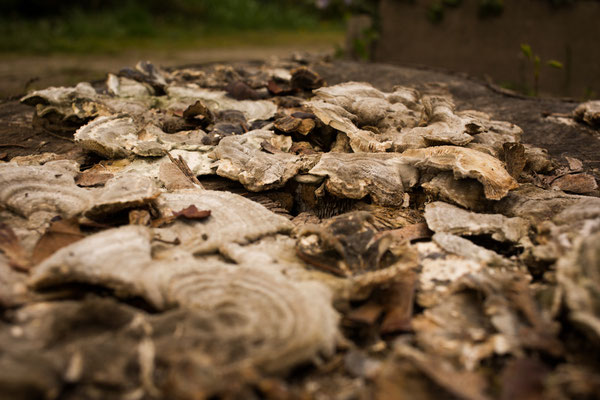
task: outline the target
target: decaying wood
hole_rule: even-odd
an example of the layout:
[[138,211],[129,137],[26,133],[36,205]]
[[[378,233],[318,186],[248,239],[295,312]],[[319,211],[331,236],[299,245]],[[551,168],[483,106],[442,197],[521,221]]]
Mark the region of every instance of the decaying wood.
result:
[[569,317],[577,324],[585,328],[585,332],[595,343],[600,343],[600,320],[598,316],[598,293],[596,289],[599,284],[600,276],[598,272],[600,264],[600,250],[599,245],[600,233],[596,233],[590,236],[578,239],[575,246],[568,255],[560,260],[558,264],[558,279],[565,291],[565,297],[569,312]]
[[465,259],[474,261],[480,264],[494,266],[511,266],[513,263],[494,251],[486,249],[485,247],[479,246],[468,240],[460,236],[441,232],[433,235],[432,238],[435,243],[446,252],[456,255]]
[[[69,400],[84,398],[154,399],[243,398],[461,398],[479,400],[495,398],[592,398],[597,392],[596,352],[600,347],[599,290],[600,208],[596,178],[589,159],[557,158],[557,153],[523,143],[533,125],[494,120],[490,115],[507,115],[470,82],[457,85],[456,77],[425,84],[418,70],[402,81],[417,88],[349,81],[346,68],[335,70],[318,60],[298,55],[292,60],[161,69],[145,61],[95,84],[35,91],[21,101],[36,108],[33,124],[43,132],[73,133],[79,154],[42,153],[30,146],[34,154],[18,157],[1,154],[0,173],[0,397]],[[531,118],[593,133],[595,103],[585,103],[575,111],[576,118]],[[467,100],[460,94],[465,84],[474,91]],[[523,121],[521,110],[505,119]]]
[[[142,296],[159,310],[178,305],[195,310],[211,322],[212,328],[205,331],[205,342],[197,344],[199,350],[221,361],[206,367],[220,369],[223,375],[237,369],[253,366],[272,372],[278,372],[302,361],[309,360],[319,352],[330,353],[335,343],[337,328],[337,315],[329,303],[327,289],[316,283],[294,283],[276,272],[269,272],[268,266],[229,265],[215,258],[197,260],[185,255],[174,255],[172,259],[152,261],[151,252],[151,230],[140,226],[130,226],[110,230],[91,236],[59,251],[39,265],[31,279],[31,284],[38,287],[73,281],[110,287],[121,296]],[[215,341],[227,346],[236,343],[245,351],[226,357],[220,355],[221,347],[208,346]],[[121,254],[128,254],[131,258],[123,259]]]

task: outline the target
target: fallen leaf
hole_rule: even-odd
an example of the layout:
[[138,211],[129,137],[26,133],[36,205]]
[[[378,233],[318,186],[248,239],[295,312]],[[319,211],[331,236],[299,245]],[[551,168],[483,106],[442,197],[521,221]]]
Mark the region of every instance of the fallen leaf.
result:
[[172,215],[165,216],[152,221],[151,226],[155,228],[164,226],[172,223],[177,219],[181,218],[185,219],[198,220],[205,219],[211,215],[211,210],[198,210],[196,206],[193,204],[177,212],[173,212]]
[[10,266],[17,270],[28,271],[31,267],[30,261],[18,238],[12,229],[12,228],[5,224],[0,222],[0,250],[8,257]]
[[189,120],[197,120],[207,125],[214,122],[214,115],[205,104],[198,100],[193,104],[183,111],[181,115],[184,119]]
[[385,317],[381,325],[381,333],[384,334],[411,330],[411,321],[413,312],[414,296],[417,277],[415,273],[411,271],[396,281],[392,281],[389,288],[386,288],[387,296],[385,307]]
[[551,186],[554,188],[562,190],[566,192],[570,192],[580,194],[590,193],[598,188],[598,185],[594,176],[589,174],[583,173],[581,174],[571,174],[565,175],[554,180]]
[[322,87],[326,82],[315,72],[306,67],[300,67],[292,71],[291,85],[293,89],[307,90],[308,91]]
[[355,309],[354,309],[345,315],[345,318],[350,321],[355,323],[359,323],[369,325],[374,325],[379,318],[383,312],[383,306],[374,301],[370,301],[366,303]]
[[103,186],[107,181],[111,179],[115,175],[108,173],[92,171],[91,170],[78,174],[75,178],[75,182],[78,186],[85,187]]
[[203,188],[202,184],[198,180],[189,167],[185,161],[180,155],[177,159],[173,158],[169,152],[166,152],[171,162],[177,166],[181,171],[190,181],[192,183],[202,188]]
[[526,165],[527,159],[525,156],[525,147],[520,143],[504,143],[503,146],[504,154],[504,158],[506,165],[507,172],[514,178],[517,179],[520,175]]
[[51,223],[49,227],[43,235],[39,239],[34,248],[32,258],[33,265],[36,265],[50,256],[60,249],[75,242],[76,242],[85,237],[80,230],[79,225],[76,219],[57,219]]
[[208,217],[212,214],[210,210],[198,210],[195,205],[190,205],[190,206],[177,212],[174,212],[173,215],[178,218],[193,219],[203,219]]
[[225,89],[229,96],[237,100],[256,100],[260,98],[258,92],[249,86],[245,83],[241,81],[236,81],[229,84]]
[[583,167],[583,162],[579,159],[567,156],[565,156],[565,158],[568,164],[569,169],[574,172],[578,172],[582,171]]
[[192,189],[196,187],[190,180],[181,170],[177,165],[169,161],[165,161],[160,164],[159,171],[159,178],[165,186],[167,190]]
[[270,80],[267,85],[267,88],[270,93],[274,95],[277,95],[283,92],[283,90],[274,80]]
[[458,398],[466,400],[487,400],[491,398],[486,394],[487,390],[487,383],[483,375],[474,372],[455,369],[453,365],[444,359],[426,354],[408,345],[402,343],[398,343],[395,349],[398,355],[410,360],[416,367],[432,381],[443,388],[449,393]]
[[426,223],[417,223],[415,224],[408,225],[402,228],[385,231],[378,233],[377,237],[388,235],[392,238],[394,243],[400,243],[409,242],[413,240],[419,239],[423,239],[428,238],[432,236],[432,231],[428,227]]

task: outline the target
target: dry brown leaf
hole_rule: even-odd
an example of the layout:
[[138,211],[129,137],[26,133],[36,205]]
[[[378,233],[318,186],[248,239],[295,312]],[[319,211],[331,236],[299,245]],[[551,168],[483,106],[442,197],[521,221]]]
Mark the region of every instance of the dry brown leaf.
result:
[[208,217],[212,214],[210,210],[198,210],[195,205],[190,205],[190,206],[177,212],[172,213],[176,218],[195,219],[203,219]]
[[598,188],[598,185],[594,176],[586,173],[582,173],[580,174],[571,174],[565,175],[554,180],[551,186],[554,188],[573,193],[580,194],[590,193]]
[[567,161],[569,169],[573,172],[579,172],[583,170],[583,162],[579,159],[567,156],[565,156],[565,160]]
[[194,184],[182,171],[176,164],[170,161],[164,161],[160,164],[159,171],[159,178],[168,190],[187,189],[191,189],[196,188]]
[[394,242],[398,244],[418,239],[423,239],[431,237],[433,233],[428,227],[426,223],[418,223],[414,224],[408,225],[402,228],[386,231],[380,232],[378,236],[386,235],[390,235]]
[[78,174],[75,178],[75,182],[78,186],[85,187],[103,186],[107,181],[111,179],[115,175],[108,173],[102,172],[98,172],[91,170]]
[[525,156],[525,147],[520,143],[503,143],[504,158],[505,162],[507,171],[513,178],[518,179],[521,173],[525,167],[527,160]]
[[193,119],[203,123],[203,124],[207,125],[214,122],[214,115],[205,104],[198,100],[193,104],[183,111],[182,117],[188,120]]
[[411,330],[411,322],[413,311],[414,299],[417,277],[416,272],[411,271],[397,279],[392,281],[386,291],[388,295],[386,300],[385,309],[386,314],[381,326],[381,333],[384,334]]
[[414,348],[404,344],[400,343],[396,347],[397,354],[410,360],[419,370],[430,378],[434,382],[456,397],[466,400],[487,400],[491,398],[486,394],[487,389],[487,383],[483,375],[474,372],[466,371],[461,371],[454,368],[452,364],[441,358],[428,355]]
[[272,94],[277,96],[278,95],[286,94],[292,92],[288,89],[289,90],[284,89],[278,85],[275,81],[271,80],[270,80],[267,87],[268,91]]
[[306,67],[300,67],[292,71],[291,85],[293,89],[306,90],[313,90],[325,85],[325,81],[315,72]]
[[189,167],[185,161],[180,155],[177,159],[173,158],[171,154],[168,151],[167,154],[171,162],[177,166],[181,171],[193,184],[197,185],[201,188],[203,188],[202,184],[198,180]]
[[225,89],[229,96],[237,100],[256,100],[260,98],[259,93],[248,85],[242,81],[236,81],[230,83]]
[[33,251],[32,259],[33,265],[36,265],[50,256],[56,251],[85,237],[85,236],[81,231],[76,218],[66,219],[67,220],[59,219],[52,222],[46,231],[37,242]]
[[346,319],[352,322],[357,323],[368,325],[374,325],[384,311],[384,307],[376,302],[370,301],[366,303],[355,309],[354,309],[345,315]]
[[207,218],[211,215],[211,210],[198,210],[196,206],[193,204],[179,211],[171,213],[172,215],[162,217],[152,221],[151,226],[154,227],[160,227],[171,224],[173,222],[177,219],[181,219],[200,220]]

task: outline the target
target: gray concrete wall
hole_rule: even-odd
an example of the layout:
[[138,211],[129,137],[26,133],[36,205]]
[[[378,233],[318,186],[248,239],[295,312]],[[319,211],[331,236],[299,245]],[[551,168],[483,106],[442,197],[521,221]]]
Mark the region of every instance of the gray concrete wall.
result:
[[[520,43],[527,43],[542,60],[539,85],[540,93],[576,97],[600,97],[600,0],[580,0],[569,6],[554,8],[545,0],[504,0],[504,12],[498,17],[479,18],[477,0],[464,0],[457,8],[446,8],[443,20],[438,24],[431,23],[427,17],[427,7],[433,0],[416,0],[412,2],[397,0],[381,0],[380,5],[382,32],[374,54],[375,61],[411,65],[423,65],[464,72],[481,77],[488,75],[497,83],[533,88],[533,68],[521,53]],[[545,65],[545,61],[555,59],[564,63],[564,69],[558,70]]]

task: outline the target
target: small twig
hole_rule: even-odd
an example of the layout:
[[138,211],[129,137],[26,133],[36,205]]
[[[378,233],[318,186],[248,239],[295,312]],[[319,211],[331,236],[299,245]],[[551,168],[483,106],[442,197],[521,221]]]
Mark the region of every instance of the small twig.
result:
[[29,147],[23,145],[15,144],[0,144],[0,147],[17,147],[21,148],[28,149]]
[[74,139],[68,138],[55,133],[45,128],[41,128],[45,131],[44,132],[54,137],[72,142],[73,143],[75,143]]
[[173,158],[169,152],[166,152],[171,162],[177,166],[180,170],[193,184],[197,185],[201,188],[204,189],[203,185],[199,181],[193,173],[183,158],[179,155],[178,159]]
[[181,243],[179,239],[179,238],[172,240],[171,241],[159,238],[155,238],[152,240],[167,244],[178,245]]
[[542,116],[545,117],[557,117],[568,118],[572,119],[574,117],[570,114],[564,113],[556,113],[546,112],[542,112]]

